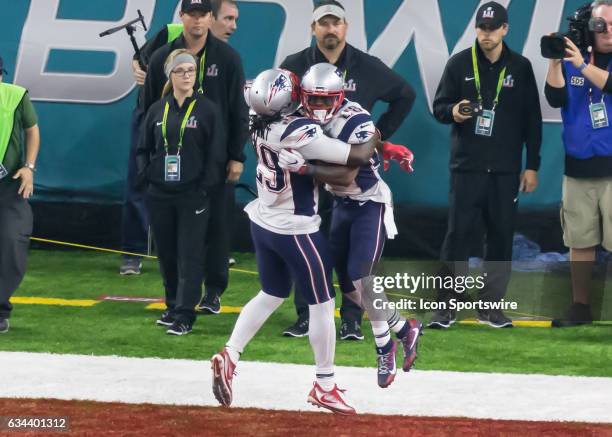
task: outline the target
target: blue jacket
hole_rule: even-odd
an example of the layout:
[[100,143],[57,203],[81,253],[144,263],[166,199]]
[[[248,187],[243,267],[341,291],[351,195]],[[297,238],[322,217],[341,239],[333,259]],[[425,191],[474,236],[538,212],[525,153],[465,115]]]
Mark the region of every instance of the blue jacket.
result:
[[[606,94],[594,85],[570,62],[564,60],[564,70],[568,99],[567,103],[562,107],[562,117],[564,129],[562,135],[566,152],[569,156],[579,159],[587,159],[596,156],[612,156],[612,119],[608,127],[593,129],[589,107],[590,102],[588,89],[592,88],[592,103],[599,103],[604,95],[603,101],[607,110],[608,118],[612,117],[612,95]],[[607,67],[609,71],[612,64]]]

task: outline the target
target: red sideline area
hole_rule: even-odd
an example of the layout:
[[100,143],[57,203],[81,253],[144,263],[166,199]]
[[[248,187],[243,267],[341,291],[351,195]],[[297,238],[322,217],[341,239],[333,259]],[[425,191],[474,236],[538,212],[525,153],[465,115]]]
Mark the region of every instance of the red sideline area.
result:
[[260,410],[147,405],[30,399],[0,399],[0,417],[15,416],[65,416],[69,418],[70,433],[32,432],[9,432],[5,429],[0,431],[1,436],[50,436],[54,435],[97,436],[239,436],[310,436],[325,435],[341,436],[377,435],[425,436],[526,436],[530,435],[597,436],[612,436],[612,425],[547,422],[482,420],[458,418],[431,418],[396,416],[359,415],[350,417],[319,413]]

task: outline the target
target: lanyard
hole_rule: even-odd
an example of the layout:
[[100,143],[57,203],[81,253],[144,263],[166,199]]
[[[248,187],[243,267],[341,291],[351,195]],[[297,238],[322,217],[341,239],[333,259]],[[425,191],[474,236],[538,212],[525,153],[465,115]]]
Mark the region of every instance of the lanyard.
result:
[[[482,105],[483,99],[481,93],[481,86],[478,66],[477,59],[476,48],[475,44],[472,48],[472,56],[474,75],[474,79],[478,96],[478,100]],[[493,106],[492,110],[496,110],[495,109],[499,101],[499,97],[503,86],[503,82],[505,77],[506,67],[501,70],[498,81],[496,94],[495,98],[493,102]]]
[[[592,87],[589,87],[589,102],[591,106],[593,103],[593,91]],[[595,65],[594,58],[594,52],[592,51],[590,55],[590,59],[589,64],[594,65]],[[604,101],[605,94],[602,90],[601,100],[600,103],[603,103]]]
[[205,48],[201,58],[200,60],[199,77],[199,85],[198,92],[199,94],[203,94],[203,88],[204,72],[205,66],[206,52],[206,48]]
[[[179,142],[177,148],[178,150],[177,155],[180,154],[180,150],[182,147],[184,133],[188,120],[195,105],[197,99],[194,99],[190,104],[188,108],[181,124],[179,136]],[[166,101],[162,123],[162,134],[164,141],[164,147],[166,151],[166,155],[168,155],[168,149],[169,147],[167,137],[167,119],[170,105]]]

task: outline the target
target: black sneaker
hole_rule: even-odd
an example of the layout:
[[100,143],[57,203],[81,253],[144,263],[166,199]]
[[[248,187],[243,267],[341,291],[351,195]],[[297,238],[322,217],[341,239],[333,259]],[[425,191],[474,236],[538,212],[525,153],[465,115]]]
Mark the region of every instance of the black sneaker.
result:
[[456,322],[456,310],[440,310],[435,312],[431,320],[427,326],[432,329],[446,329]]
[[9,330],[9,319],[0,318],[0,334],[3,334],[8,332]]
[[552,326],[557,328],[566,327],[580,326],[581,325],[592,324],[593,321],[591,311],[589,305],[578,303],[573,303],[569,308],[567,312],[565,317],[561,319],[556,319],[552,321]]
[[196,308],[196,310],[201,312],[205,314],[219,314],[221,311],[220,298],[215,295],[211,300],[208,295],[205,295],[200,302]]
[[142,266],[142,258],[135,256],[125,256],[122,263],[120,267],[120,275],[140,275]]
[[193,324],[191,323],[179,320],[175,320],[174,322],[166,332],[167,334],[180,336],[188,334],[192,331]]
[[305,318],[299,318],[296,322],[283,331],[282,335],[288,337],[303,337],[308,335],[309,325],[309,319]]
[[492,327],[497,328],[509,328],[513,327],[512,320],[505,316],[505,314],[500,310],[481,310],[477,312],[478,322],[483,324],[487,324]]
[[161,316],[160,318],[156,320],[156,324],[160,326],[164,326],[168,327],[173,325],[174,321],[174,317],[169,311],[165,311]]
[[343,340],[359,340],[359,341],[364,339],[360,326],[359,322],[355,321],[343,321],[341,325],[340,332],[340,339]]

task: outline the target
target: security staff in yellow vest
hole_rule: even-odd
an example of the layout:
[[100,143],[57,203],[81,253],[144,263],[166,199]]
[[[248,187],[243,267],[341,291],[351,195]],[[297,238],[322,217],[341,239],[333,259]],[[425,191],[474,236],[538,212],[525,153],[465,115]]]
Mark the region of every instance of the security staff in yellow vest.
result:
[[165,289],[166,312],[156,321],[157,325],[166,326],[168,335],[185,335],[191,331],[196,318],[195,307],[200,298],[203,273],[205,242],[210,213],[216,206],[211,203],[210,190],[223,182],[226,153],[225,149],[226,139],[220,110],[212,100],[194,90],[198,60],[184,48],[170,53],[164,65],[164,71],[168,79],[161,98],[150,107],[144,120],[142,136],[136,152],[138,175],[138,185],[145,189],[145,200],[154,236]]
[[[40,139],[36,113],[24,88],[2,82],[4,70],[2,58],[0,58],[0,334],[8,332],[12,306],[9,300],[20,284],[24,276],[33,221],[31,208],[27,200],[32,196],[35,164],[39,149]],[[22,140],[25,131],[25,154]]]

